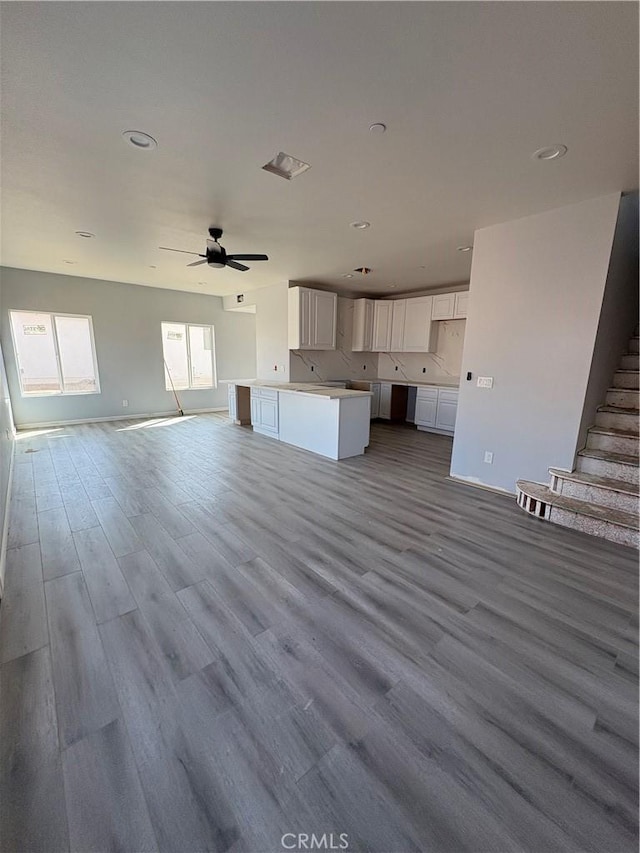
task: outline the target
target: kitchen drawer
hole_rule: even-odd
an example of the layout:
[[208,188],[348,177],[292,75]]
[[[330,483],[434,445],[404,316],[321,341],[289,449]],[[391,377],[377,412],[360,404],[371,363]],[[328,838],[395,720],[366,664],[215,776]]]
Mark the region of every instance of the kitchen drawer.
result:
[[447,402],[457,403],[458,399],[458,390],[450,390],[438,389],[438,397],[440,401]]
[[276,389],[257,387],[251,386],[251,398],[257,398],[271,400],[277,400],[278,392]]
[[438,394],[438,387],[422,387],[418,386],[416,394],[417,399],[432,400],[437,400]]

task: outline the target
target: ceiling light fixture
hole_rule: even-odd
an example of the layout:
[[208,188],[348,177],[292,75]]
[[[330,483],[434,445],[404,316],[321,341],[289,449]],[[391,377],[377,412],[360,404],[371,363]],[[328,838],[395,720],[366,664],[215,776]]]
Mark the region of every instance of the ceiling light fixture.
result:
[[85,231],[76,231],[75,234],[80,237],[85,238],[94,238],[95,234],[91,232]]
[[354,272],[358,273],[364,276],[368,275],[372,272],[372,268],[363,267],[358,268],[354,269]]
[[389,289],[396,289],[397,287],[397,285],[396,284],[392,284],[388,286],[391,288]]
[[311,168],[309,164],[283,152],[279,152],[274,158],[263,166],[262,169],[269,172],[286,179],[291,180]]
[[564,156],[568,150],[567,146],[560,144],[541,148],[533,153],[532,158],[535,159],[545,161],[558,159]]
[[350,222],[350,227],[358,230],[362,230],[370,228],[371,223],[367,221],[356,221],[351,223]]
[[155,265],[149,265],[149,268],[151,269],[155,269],[158,267]]
[[457,251],[466,253],[472,251],[473,247],[472,245],[469,245],[465,246],[459,246],[457,247]]
[[199,281],[198,284],[202,286],[204,286],[208,283],[204,281]]
[[353,278],[353,274],[349,273],[350,274],[344,274],[343,273],[342,278],[350,279]]
[[157,141],[152,137],[144,132],[133,130],[127,130],[122,134],[126,141],[134,147],[140,150],[144,150],[148,151],[157,148]]
[[64,259],[63,262],[64,263],[68,265],[73,265],[77,263],[77,261],[68,259]]
[[387,130],[386,124],[381,122],[377,122],[369,125],[369,132],[377,134],[383,134]]

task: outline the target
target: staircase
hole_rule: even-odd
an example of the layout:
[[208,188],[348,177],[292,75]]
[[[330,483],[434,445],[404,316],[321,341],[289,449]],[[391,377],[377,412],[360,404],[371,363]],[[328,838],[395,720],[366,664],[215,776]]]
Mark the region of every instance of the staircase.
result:
[[517,482],[517,504],[528,513],[560,525],[626,545],[639,548],[638,511],[639,487],[639,349],[640,339],[637,335],[630,340],[628,352],[622,356],[619,368],[614,374],[613,387],[608,389],[605,402],[597,411],[595,425],[589,429],[585,448],[577,454],[576,470],[570,472],[550,467],[551,483],[547,485],[523,480]]

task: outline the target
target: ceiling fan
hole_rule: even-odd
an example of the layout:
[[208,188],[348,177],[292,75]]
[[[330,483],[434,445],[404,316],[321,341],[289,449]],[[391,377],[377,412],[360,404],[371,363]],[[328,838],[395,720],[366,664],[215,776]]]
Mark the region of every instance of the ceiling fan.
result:
[[268,256],[264,254],[227,254],[224,248],[219,244],[219,240],[222,236],[223,229],[211,226],[208,230],[210,237],[207,241],[206,254],[197,253],[166,247],[158,247],[161,249],[195,255],[201,259],[186,265],[191,268],[205,263],[214,268],[230,267],[240,271],[246,271],[250,268],[238,261],[268,261]]

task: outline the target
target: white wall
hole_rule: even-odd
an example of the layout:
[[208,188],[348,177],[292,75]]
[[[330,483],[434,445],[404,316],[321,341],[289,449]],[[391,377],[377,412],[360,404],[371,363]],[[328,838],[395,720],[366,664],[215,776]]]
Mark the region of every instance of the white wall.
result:
[[634,331],[638,318],[638,192],[624,196],[621,200],[614,237],[605,290],[586,394],[578,439],[578,448],[584,447],[588,428],[595,422],[595,411],[604,402],[607,388],[611,386],[613,374],[619,365],[620,357],[628,348],[628,342]]
[[[132,416],[175,411],[176,405],[171,392],[165,389],[162,344],[160,326],[162,321],[190,322],[212,324],[215,330],[215,345],[218,380],[255,376],[255,316],[224,311],[219,297],[24,270],[2,268],[2,308],[0,322],[0,339],[4,352],[15,423],[21,425],[128,415]],[[101,394],[25,398],[21,397],[9,324],[8,309],[20,309],[92,315],[101,390]],[[216,390],[178,391],[183,410],[191,410],[227,407],[227,387],[220,384]],[[122,406],[122,399],[128,399],[128,409]]]
[[[8,388],[2,351],[2,347],[0,345],[0,595],[2,591],[5,563],[6,543],[6,536],[8,524],[10,475],[14,438],[14,428]],[[0,311],[2,310],[1,287],[0,281]]]
[[[256,307],[255,320],[257,378],[288,382],[290,374],[288,340],[288,283],[283,283],[253,291],[247,296]],[[253,376],[239,376],[235,378],[253,378]]]
[[[452,476],[513,492],[517,478],[548,482],[548,466],[573,467],[621,193],[614,194],[480,230],[475,233],[470,289],[470,312],[467,321],[461,372],[473,371],[473,381],[461,383],[451,470]],[[475,386],[477,376],[494,377],[492,391]],[[493,465],[483,463],[484,451],[493,451]]]

